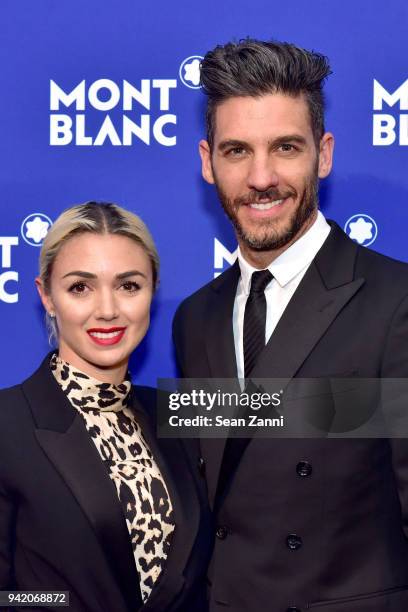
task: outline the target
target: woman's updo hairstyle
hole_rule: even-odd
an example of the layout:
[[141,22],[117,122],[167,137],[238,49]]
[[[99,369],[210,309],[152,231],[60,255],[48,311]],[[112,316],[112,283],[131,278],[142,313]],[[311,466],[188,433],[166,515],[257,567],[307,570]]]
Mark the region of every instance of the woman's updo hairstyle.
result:
[[[135,214],[122,208],[114,203],[98,202],[87,202],[67,209],[59,216],[50,228],[45,238],[41,249],[39,263],[40,269],[39,276],[42,281],[45,292],[50,293],[51,277],[54,262],[62,246],[71,238],[84,233],[121,235],[129,238],[141,246],[148,256],[152,267],[153,291],[157,288],[159,277],[159,257],[152,236],[143,221]],[[55,319],[46,313],[46,321],[50,339],[57,339],[58,335]]]

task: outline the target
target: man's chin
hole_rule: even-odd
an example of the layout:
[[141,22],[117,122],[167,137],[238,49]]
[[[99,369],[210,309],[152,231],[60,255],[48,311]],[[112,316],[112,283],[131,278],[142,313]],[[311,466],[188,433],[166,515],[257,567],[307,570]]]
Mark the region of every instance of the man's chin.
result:
[[248,248],[254,251],[260,252],[276,250],[281,248],[287,245],[293,238],[292,232],[288,234],[275,236],[261,237],[251,236],[239,234],[239,241],[244,244]]
[[270,227],[262,229],[257,227],[257,231],[251,231],[249,228],[245,229],[239,224],[235,224],[235,228],[237,233],[237,237],[240,243],[243,243],[246,247],[259,252],[280,249],[290,242],[293,238],[293,231],[289,228],[285,228],[275,229]]

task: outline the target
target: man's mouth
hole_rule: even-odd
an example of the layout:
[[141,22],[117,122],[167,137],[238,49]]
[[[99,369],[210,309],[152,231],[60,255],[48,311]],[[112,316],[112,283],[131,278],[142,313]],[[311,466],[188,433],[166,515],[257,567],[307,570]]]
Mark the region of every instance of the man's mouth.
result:
[[249,203],[249,207],[256,210],[265,211],[269,210],[275,207],[280,205],[284,201],[283,197],[282,199],[273,200],[268,202],[258,203]]

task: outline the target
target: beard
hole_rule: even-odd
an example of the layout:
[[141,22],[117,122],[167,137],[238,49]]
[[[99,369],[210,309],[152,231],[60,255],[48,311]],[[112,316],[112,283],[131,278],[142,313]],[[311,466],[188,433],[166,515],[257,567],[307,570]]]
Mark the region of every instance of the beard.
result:
[[295,238],[318,207],[318,176],[316,167],[312,175],[308,178],[299,202],[298,206],[284,226],[280,228],[275,219],[259,219],[254,230],[244,227],[238,219],[238,212],[241,206],[245,206],[254,203],[261,203],[266,200],[271,201],[291,197],[295,200],[298,196],[298,192],[293,188],[282,191],[272,188],[265,191],[252,190],[243,196],[231,200],[223,190],[219,182],[215,180],[216,189],[224,211],[233,224],[238,238],[249,248],[256,251],[266,251],[279,249],[285,246]]

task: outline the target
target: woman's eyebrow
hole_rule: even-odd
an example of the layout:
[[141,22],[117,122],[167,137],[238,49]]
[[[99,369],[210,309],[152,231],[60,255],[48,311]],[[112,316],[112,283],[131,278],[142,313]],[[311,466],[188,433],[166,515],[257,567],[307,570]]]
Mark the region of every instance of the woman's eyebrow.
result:
[[[82,278],[91,279],[96,279],[98,275],[88,272],[79,270],[75,270],[67,273],[62,278],[73,276],[77,276]],[[132,276],[141,276],[145,278],[147,277],[143,272],[136,270],[130,270],[116,275],[116,279],[123,279]]]
[[71,276],[78,276],[84,278],[93,279],[98,277],[94,274],[89,272],[79,270],[75,270],[68,273],[61,278],[65,278]]

